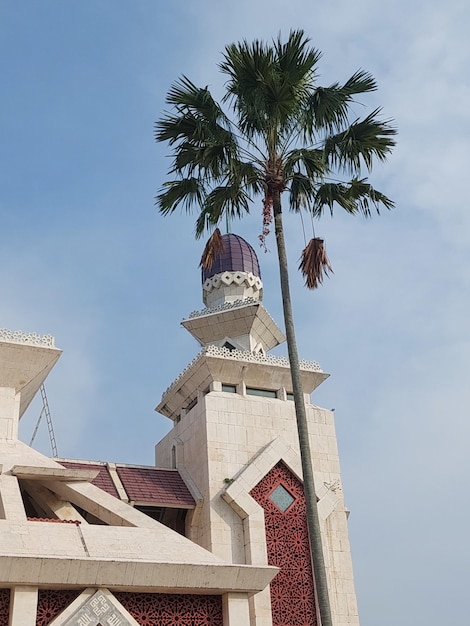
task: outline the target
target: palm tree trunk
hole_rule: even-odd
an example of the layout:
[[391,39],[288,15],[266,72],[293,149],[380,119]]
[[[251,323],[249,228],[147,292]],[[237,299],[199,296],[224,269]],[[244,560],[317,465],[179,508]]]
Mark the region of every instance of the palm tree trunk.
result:
[[275,233],[277,245],[282,299],[288,351],[292,381],[303,477],[310,548],[318,605],[318,610],[321,626],[333,626],[328,590],[326,572],[318,513],[307,421],[305,405],[300,373],[300,367],[295,335],[289,284],[288,267],[282,219],[280,192],[275,191],[273,195],[273,206]]

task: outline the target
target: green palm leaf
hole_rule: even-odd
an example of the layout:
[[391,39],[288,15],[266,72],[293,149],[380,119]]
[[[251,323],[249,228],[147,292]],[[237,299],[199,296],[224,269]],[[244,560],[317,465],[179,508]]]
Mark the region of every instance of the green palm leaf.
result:
[[245,212],[248,213],[250,208],[249,204],[251,200],[248,194],[236,183],[213,188],[207,195],[202,206],[202,211],[196,223],[196,237],[198,238],[202,236],[205,230],[217,225],[224,215],[233,219],[242,217]]
[[355,95],[375,91],[378,87],[372,75],[360,69],[348,79],[343,86],[336,82],[328,87],[317,87],[309,99],[305,122],[308,137],[314,136],[315,131],[321,131],[334,132],[343,129],[348,124],[350,105]]
[[357,120],[350,125],[347,129],[335,135],[329,135],[324,144],[325,155],[333,169],[336,168],[342,171],[353,172],[360,172],[361,166],[365,165],[368,171],[372,170],[374,159],[384,162],[395,144],[394,136],[396,131],[391,124],[390,120],[381,121],[378,117],[381,111],[377,109],[361,121]]
[[162,215],[167,215],[173,213],[180,205],[189,213],[195,205],[201,206],[204,202],[206,192],[203,184],[200,179],[192,177],[193,178],[185,178],[180,180],[170,181],[163,184],[163,190],[157,195],[156,200],[157,207]]

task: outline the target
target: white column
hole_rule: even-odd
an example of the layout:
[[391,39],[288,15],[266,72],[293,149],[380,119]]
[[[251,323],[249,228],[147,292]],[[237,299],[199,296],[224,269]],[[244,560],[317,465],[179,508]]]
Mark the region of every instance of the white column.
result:
[[5,474],[0,474],[0,517],[2,516],[9,521],[22,522],[26,522],[26,515],[17,478],[13,476]]
[[16,587],[12,589],[10,609],[10,626],[35,626],[36,620],[38,593],[37,587],[23,586],[25,587]]
[[20,407],[19,400],[20,399],[14,388],[4,387],[0,387],[0,439],[5,439],[10,440],[18,438],[19,408]]
[[223,607],[223,622],[224,626],[250,626],[250,615],[248,598],[248,594],[232,593],[227,593],[222,597]]
[[252,596],[249,600],[251,615],[251,626],[272,626],[272,615],[271,604],[270,589],[269,587]]

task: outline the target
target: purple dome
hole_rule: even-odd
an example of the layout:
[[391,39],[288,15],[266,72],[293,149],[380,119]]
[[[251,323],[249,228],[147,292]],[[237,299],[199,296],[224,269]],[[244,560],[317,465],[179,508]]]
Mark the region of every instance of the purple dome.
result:
[[202,270],[202,284],[208,278],[220,273],[227,271],[235,271],[250,272],[255,276],[261,278],[261,275],[257,256],[253,248],[240,236],[233,234],[226,234],[222,236],[224,248],[220,256],[216,257],[212,266],[209,270]]

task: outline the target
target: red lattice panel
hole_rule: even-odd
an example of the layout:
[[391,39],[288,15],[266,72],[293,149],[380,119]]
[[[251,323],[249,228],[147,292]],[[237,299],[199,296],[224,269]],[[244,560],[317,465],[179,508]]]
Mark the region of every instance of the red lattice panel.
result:
[[53,619],[58,615],[78,597],[82,590],[39,590],[38,595],[38,601],[36,621],[36,626],[48,626]]
[[[302,484],[281,461],[266,475],[250,493],[253,498],[264,508],[268,558],[268,564],[282,569],[271,583],[271,595],[273,626],[317,626],[313,576],[309,546],[305,499]],[[271,492],[280,484],[296,499],[284,513],[270,499]]]
[[142,626],[223,626],[222,609],[222,601],[220,596],[208,596],[177,594],[159,594],[139,593],[119,592],[114,594],[117,599],[136,620]]
[[10,589],[0,589],[0,626],[8,626],[9,620],[10,594]]

